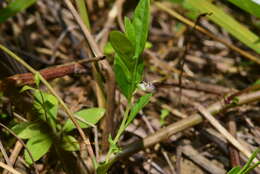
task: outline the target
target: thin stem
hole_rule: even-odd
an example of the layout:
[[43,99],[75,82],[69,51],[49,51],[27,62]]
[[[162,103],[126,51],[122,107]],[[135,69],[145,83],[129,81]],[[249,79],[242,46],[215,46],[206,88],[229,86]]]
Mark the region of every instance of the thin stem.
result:
[[[116,145],[125,129],[127,118],[128,118],[130,109],[131,108],[131,104],[132,103],[128,102],[126,109],[124,113],[124,116],[119,128],[115,138],[114,139],[113,141]],[[106,157],[106,163],[108,162],[113,151],[112,147],[110,146],[109,150]]]
[[117,134],[115,138],[114,139],[115,142],[117,143],[118,142],[120,137],[125,129],[125,125],[128,117],[131,106],[131,103],[128,103],[128,104],[125,111],[123,119],[120,126]]

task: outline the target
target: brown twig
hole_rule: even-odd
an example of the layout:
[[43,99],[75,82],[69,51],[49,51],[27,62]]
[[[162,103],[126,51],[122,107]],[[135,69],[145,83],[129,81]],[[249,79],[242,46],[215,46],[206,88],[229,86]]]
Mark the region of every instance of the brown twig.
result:
[[4,147],[1,140],[0,141],[0,150],[8,166],[12,167],[12,165],[9,158],[8,157],[8,156],[5,149],[4,148]]
[[[82,64],[99,61],[104,59],[105,58],[103,55],[102,57],[98,57],[94,58],[86,59],[76,62],[74,62],[67,64],[57,66],[44,69],[39,71],[43,77],[47,80],[50,80],[61,77],[71,74],[76,73],[76,74],[85,72],[86,71],[83,65]],[[31,85],[35,83],[34,77],[32,73],[22,73],[24,74],[19,74],[11,76],[5,79],[4,82],[17,86],[17,87],[25,85]]]
[[182,145],[178,145],[176,149],[176,174],[181,174],[182,159],[182,152],[183,154],[182,149]]
[[186,145],[182,147],[182,149],[183,153],[194,162],[200,166],[205,170],[212,174],[224,174],[227,172],[224,169],[219,167],[213,163],[212,163],[206,158],[202,155],[190,145]]
[[244,146],[234,137],[217,121],[213,115],[209,112],[201,105],[197,103],[196,102],[195,106],[202,115],[210,122],[212,126],[220,132],[231,144],[239,150],[248,158],[250,158],[251,154],[250,150],[246,149],[248,148]]
[[13,168],[1,162],[0,163],[0,167],[4,168],[4,169],[9,171],[10,172],[14,174],[22,174]]
[[[14,148],[13,149],[13,150],[10,157],[10,161],[12,166],[14,166],[15,163],[19,154],[23,147],[24,146],[20,143],[22,142],[17,141]],[[4,174],[8,174],[8,171],[4,170],[3,173]]]
[[[240,162],[239,151],[236,149],[231,145],[228,146],[229,152],[230,163],[232,168],[237,166],[241,166]],[[236,137],[237,128],[235,120],[234,115],[230,115],[229,118],[227,125],[229,131],[231,135],[235,137],[236,139]]]

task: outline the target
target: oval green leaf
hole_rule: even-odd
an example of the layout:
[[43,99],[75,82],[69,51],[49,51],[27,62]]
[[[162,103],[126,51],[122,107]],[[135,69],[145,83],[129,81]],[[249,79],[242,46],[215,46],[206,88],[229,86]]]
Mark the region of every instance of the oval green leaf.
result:
[[61,146],[64,150],[69,151],[78,151],[80,149],[79,142],[72,136],[64,136],[62,140],[62,142]]
[[[52,140],[50,136],[46,134],[40,134],[40,135],[32,137],[33,138],[29,139],[26,145],[27,149],[29,150],[32,155],[34,161],[36,161],[38,160],[44,155],[48,152],[52,144]],[[33,162],[30,156],[29,155],[28,151],[26,150],[24,154],[25,161],[29,164],[32,164]]]
[[[105,109],[103,108],[92,108],[88,109],[84,109],[77,112],[74,114],[76,115],[84,120],[86,122],[78,121],[78,122],[81,128],[87,128],[91,126],[91,125],[95,125],[104,115],[105,113]],[[67,120],[63,128],[64,131],[67,132],[71,131],[76,128],[74,124],[73,124],[71,120]],[[88,123],[90,124],[85,124]]]

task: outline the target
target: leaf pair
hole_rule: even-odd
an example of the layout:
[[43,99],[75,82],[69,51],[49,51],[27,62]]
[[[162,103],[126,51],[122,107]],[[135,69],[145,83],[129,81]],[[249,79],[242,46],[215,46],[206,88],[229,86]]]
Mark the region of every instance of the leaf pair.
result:
[[117,31],[112,31],[110,34],[110,42],[112,46],[115,51],[114,68],[116,80],[121,91],[129,102],[137,86],[137,84],[141,82],[144,66],[143,61],[140,56],[144,49],[147,38],[149,25],[149,16],[150,0],[140,0],[140,1],[134,12],[133,21],[126,17],[125,20],[125,33]]

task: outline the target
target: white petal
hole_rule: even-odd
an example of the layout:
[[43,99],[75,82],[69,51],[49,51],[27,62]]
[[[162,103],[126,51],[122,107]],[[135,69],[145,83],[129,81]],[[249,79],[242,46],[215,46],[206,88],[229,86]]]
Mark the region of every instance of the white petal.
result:
[[260,0],[251,0],[254,2],[258,4],[259,6],[260,4]]

